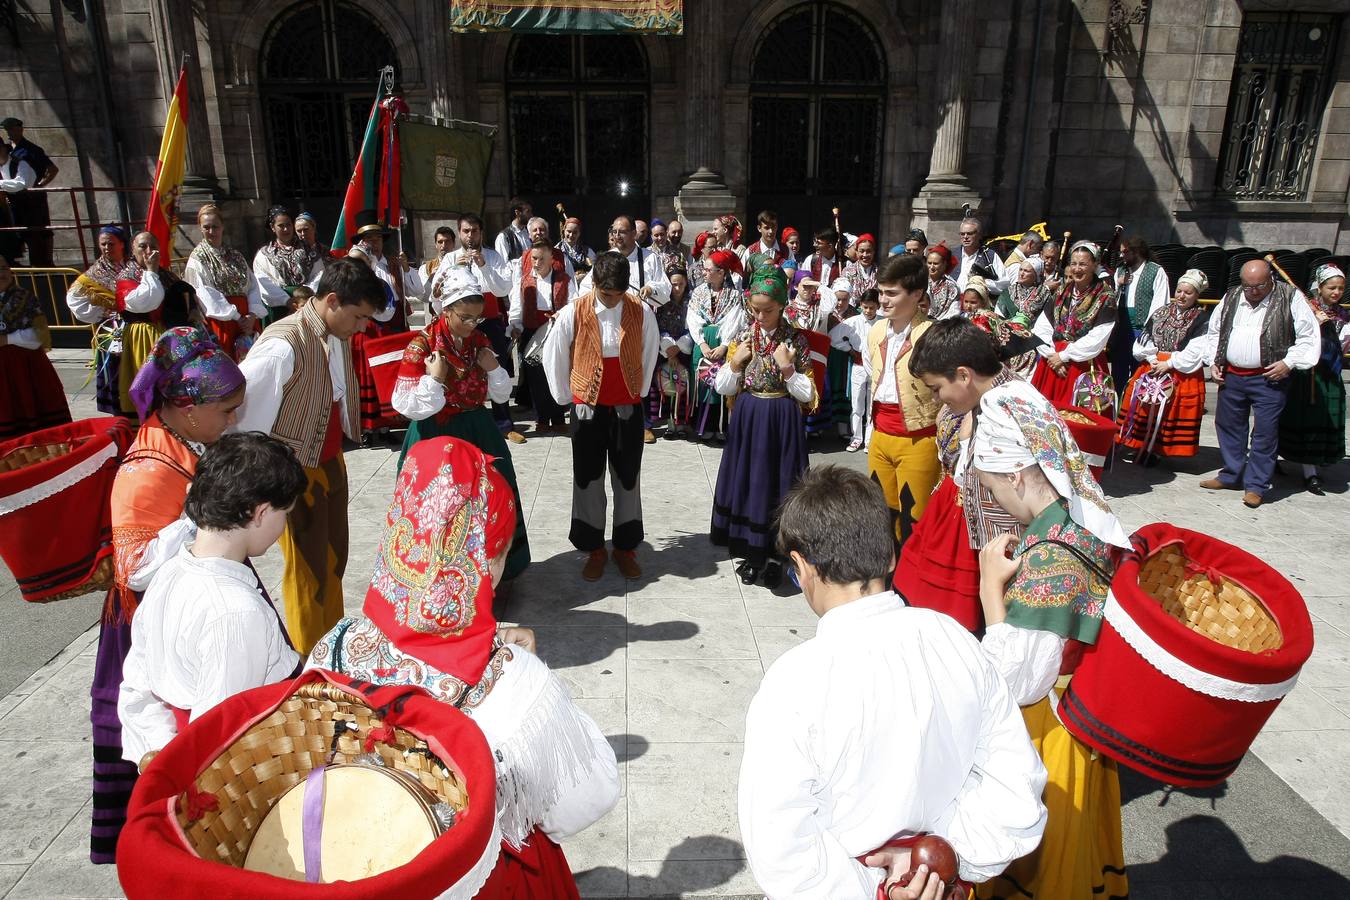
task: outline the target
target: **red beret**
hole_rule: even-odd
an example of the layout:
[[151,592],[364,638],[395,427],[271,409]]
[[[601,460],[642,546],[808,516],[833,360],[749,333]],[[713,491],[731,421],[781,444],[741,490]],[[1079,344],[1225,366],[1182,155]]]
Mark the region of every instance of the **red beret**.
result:
[[739,275],[744,275],[743,267],[740,259],[734,252],[724,249],[718,249],[712,253],[710,259],[714,265],[725,270],[734,272]]

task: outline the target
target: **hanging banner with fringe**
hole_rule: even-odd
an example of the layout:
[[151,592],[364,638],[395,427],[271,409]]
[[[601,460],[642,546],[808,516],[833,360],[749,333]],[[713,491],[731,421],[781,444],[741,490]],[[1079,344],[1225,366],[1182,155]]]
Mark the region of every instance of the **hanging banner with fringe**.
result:
[[683,0],[450,0],[450,28],[456,32],[577,33],[635,32],[678,35],[683,33]]

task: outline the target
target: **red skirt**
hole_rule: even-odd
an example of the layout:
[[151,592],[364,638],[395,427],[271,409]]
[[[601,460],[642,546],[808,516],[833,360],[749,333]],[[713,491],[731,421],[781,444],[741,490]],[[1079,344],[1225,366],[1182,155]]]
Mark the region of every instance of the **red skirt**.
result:
[[[1109,360],[1105,350],[1096,359],[1078,362],[1066,360],[1066,374],[1062,377],[1056,374],[1044,357],[1038,359],[1031,381],[1033,386],[1055,405],[1073,406],[1074,386],[1078,378],[1092,369],[1094,365],[1100,370],[1109,371]],[[1055,341],[1056,352],[1062,352],[1069,342]]]
[[957,485],[951,477],[944,477],[902,549],[894,577],[894,588],[910,606],[935,610],[947,614],[973,633],[983,628],[984,623],[979,596],[979,568],[977,551],[970,546],[965,515],[960,505]]
[[580,900],[579,892],[562,848],[537,827],[520,849],[513,849],[504,840],[497,865],[477,896],[497,900]]
[[[217,343],[233,360],[242,361],[261,330],[261,321],[256,321],[251,331],[246,334],[238,320],[219,320],[207,317],[206,321],[207,327]],[[250,314],[246,297],[234,295],[226,298],[242,316]]]
[[63,386],[53,365],[45,352],[7,344],[0,348],[0,441],[20,437],[39,430],[69,423],[72,419]]
[[[1149,370],[1149,365],[1145,362],[1133,375],[1125,391],[1118,420],[1120,431],[1117,443],[1136,450],[1142,449],[1156,431],[1150,452],[1169,457],[1188,457],[1196,455],[1205,408],[1206,390],[1203,369],[1187,374],[1173,371],[1175,387],[1163,410],[1160,424],[1156,422],[1157,410],[1155,405],[1135,407],[1135,389],[1140,376]],[[1158,359],[1165,360],[1171,355],[1159,352]]]

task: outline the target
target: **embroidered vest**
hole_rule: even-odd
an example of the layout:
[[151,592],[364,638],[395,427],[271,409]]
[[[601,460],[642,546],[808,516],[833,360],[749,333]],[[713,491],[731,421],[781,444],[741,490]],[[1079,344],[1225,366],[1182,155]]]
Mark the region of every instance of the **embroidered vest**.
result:
[[[572,347],[570,384],[573,395],[589,405],[595,405],[600,393],[604,367],[602,338],[593,293],[587,292],[574,300],[574,333]],[[643,378],[643,308],[641,302],[628,293],[622,302],[619,361],[625,387],[631,396],[640,396]]]
[[[1265,367],[1284,357],[1295,341],[1292,311],[1293,289],[1286,284],[1276,283],[1273,289],[1262,325],[1260,341],[1260,354],[1261,366]],[[1224,306],[1214,363],[1221,368],[1227,365],[1227,348],[1238,305],[1246,301],[1241,284],[1229,290],[1224,300]]]
[[1156,275],[1159,269],[1158,265],[1151,261],[1146,261],[1137,276],[1132,276],[1132,280],[1135,281],[1134,304],[1128,307],[1128,315],[1131,326],[1136,329],[1142,328],[1152,307]]
[[[285,340],[290,346],[295,360],[293,373],[283,388],[283,399],[270,435],[291,447],[304,467],[318,467],[334,401],[327,349],[328,332],[321,318],[311,304],[306,304],[299,313],[275,322],[264,331],[258,341]],[[341,348],[345,387],[342,410],[344,431],[351,438],[361,434],[358,399],[358,387],[349,342],[341,341]]]
[[[818,254],[813,254],[812,258],[811,273],[813,279],[819,282],[821,281],[825,260]],[[831,273],[836,275],[839,267],[836,260],[832,258],[828,261],[831,263]],[[828,285],[822,284],[821,286],[822,290],[828,289]]]
[[555,258],[552,266],[551,283],[551,310],[540,310],[537,300],[537,278],[533,267],[528,267],[522,275],[521,286],[522,318],[525,329],[536,330],[567,304],[568,290],[568,278],[564,265],[560,259]]
[[[914,345],[934,323],[919,311],[915,316],[908,338],[908,348],[898,356],[894,372],[900,409],[908,432],[915,432],[934,427],[940,403],[923,381],[910,373],[909,364]],[[867,350],[873,374],[872,392],[874,396],[881,383],[885,361],[885,345],[890,332],[890,322],[879,318],[867,333]]]

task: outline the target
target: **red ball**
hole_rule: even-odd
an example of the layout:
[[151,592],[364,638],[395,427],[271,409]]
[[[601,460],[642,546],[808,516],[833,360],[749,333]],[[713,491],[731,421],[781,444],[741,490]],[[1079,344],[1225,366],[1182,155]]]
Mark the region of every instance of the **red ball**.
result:
[[937,835],[930,834],[921,836],[911,849],[911,870],[921,865],[925,865],[945,883],[950,884],[956,880],[958,872],[958,860],[956,852],[949,842]]

